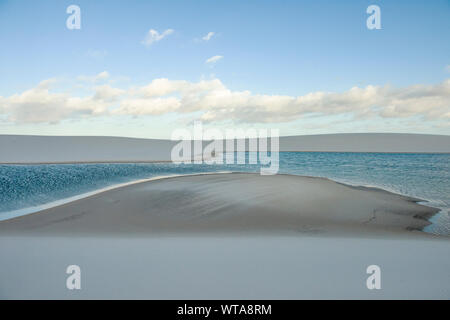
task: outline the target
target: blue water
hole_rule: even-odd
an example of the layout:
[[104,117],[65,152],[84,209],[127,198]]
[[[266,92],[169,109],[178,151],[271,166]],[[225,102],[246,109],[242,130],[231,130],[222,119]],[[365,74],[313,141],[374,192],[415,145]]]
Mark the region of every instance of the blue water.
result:
[[[320,152],[308,153],[280,152],[279,173],[324,177],[347,184],[379,187],[389,191],[422,199],[428,201],[427,205],[439,208],[442,211],[430,219],[432,223],[425,231],[437,234],[450,235],[450,154],[393,154],[371,153],[334,153]],[[158,176],[224,171],[259,172],[260,165],[223,165],[155,163],[147,164],[70,164],[48,165],[0,165],[0,214],[11,211],[40,205],[121,183]]]

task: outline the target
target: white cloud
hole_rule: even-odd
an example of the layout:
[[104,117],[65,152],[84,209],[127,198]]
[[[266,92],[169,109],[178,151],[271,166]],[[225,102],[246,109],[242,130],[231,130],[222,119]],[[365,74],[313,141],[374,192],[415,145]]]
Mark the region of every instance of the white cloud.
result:
[[86,97],[77,97],[62,93],[55,93],[50,91],[52,79],[42,82],[34,88],[12,96],[0,98],[0,113],[11,122],[20,123],[56,122],[65,119],[102,115],[160,115],[170,113],[199,116],[204,121],[224,121],[229,120],[250,123],[263,123],[290,122],[301,118],[313,116],[317,119],[332,119],[329,117],[345,115],[356,121],[378,118],[387,119],[404,119],[420,125],[424,121],[434,121],[443,126],[450,124],[450,78],[438,84],[430,85],[419,84],[400,88],[389,86],[377,86],[355,87],[343,92],[313,92],[300,96],[254,94],[249,91],[233,91],[228,88],[218,79],[203,80],[196,82],[181,80],[155,79],[146,85],[125,90],[105,85],[92,87],[93,94]]
[[93,82],[93,83],[105,80],[110,77],[109,73],[107,71],[103,71],[93,76],[88,76],[82,75],[77,77],[77,80],[87,82]]
[[103,71],[96,75],[95,79],[96,81],[105,79],[109,77],[109,73],[107,71]]
[[108,85],[101,85],[103,86],[98,86],[94,88],[95,90],[95,94],[92,98],[96,100],[100,100],[112,102],[110,101],[116,101],[120,96],[125,94],[126,92],[125,90],[117,89],[119,88],[114,88]]
[[[399,118],[420,117],[430,120],[450,121],[450,79],[436,85],[416,85],[403,88],[397,88],[389,86],[368,86],[363,88],[355,87],[342,93],[322,92],[314,92],[301,96],[289,96],[253,94],[249,91],[231,91],[218,79],[191,82],[179,80],[155,79],[149,84],[134,90],[132,94],[139,97],[139,104],[145,106],[141,110],[125,108],[127,100],[121,102],[121,113],[128,112],[139,114],[161,114],[161,106],[163,102],[169,105],[167,112],[188,113],[200,111],[202,120],[209,121],[236,120],[250,123],[259,122],[289,122],[308,115],[323,116],[346,114],[351,115],[355,118]],[[138,104],[134,102],[133,107],[138,108]],[[155,108],[150,107],[154,102]]]
[[147,98],[129,99],[123,101],[118,109],[113,110],[112,114],[131,115],[159,115],[177,111],[181,107],[181,103],[179,99],[172,97],[165,98]]
[[203,94],[214,90],[223,87],[222,83],[217,79],[208,80],[204,80],[197,82],[190,82],[182,80],[175,80],[175,81],[163,78],[154,80],[149,84],[140,88],[134,93],[147,97],[164,96],[176,93],[189,96],[194,96],[199,94]]
[[145,45],[145,46],[149,46],[156,42],[160,41],[161,40],[167,36],[173,33],[175,31],[172,29],[168,29],[161,33],[161,34],[157,31],[153,29],[150,29],[147,34],[145,38],[141,43]]
[[205,61],[206,64],[214,64],[223,58],[223,56],[217,55],[215,56],[214,56],[210,58]]
[[0,100],[0,108],[7,117],[10,122],[17,123],[53,123],[58,122],[64,119],[75,118],[102,114],[106,113],[111,102],[115,100],[121,92],[107,86],[95,87],[95,95],[86,97],[73,97],[65,93],[53,93],[49,91],[52,80],[45,80],[40,83],[36,87]]
[[208,32],[208,34],[201,38],[203,39],[201,40],[208,41],[216,34],[213,32]]

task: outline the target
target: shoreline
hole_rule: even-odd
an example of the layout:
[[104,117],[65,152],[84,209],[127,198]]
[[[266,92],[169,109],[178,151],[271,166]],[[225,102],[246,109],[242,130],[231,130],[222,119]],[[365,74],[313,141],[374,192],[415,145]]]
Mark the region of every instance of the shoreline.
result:
[[[47,223],[56,224],[60,221],[83,220],[82,215],[88,220],[75,228],[52,228],[50,233],[79,232],[85,235],[96,230],[103,232],[125,232],[132,234],[192,233],[212,231],[220,234],[250,231],[254,233],[275,233],[294,230],[299,228],[296,232],[311,234],[327,232],[343,234],[350,233],[398,234],[402,231],[413,234],[409,230],[420,231],[422,235],[437,236],[422,229],[431,223],[427,219],[439,212],[439,209],[417,203],[423,200],[390,192],[380,188],[355,186],[345,184],[326,178],[301,176],[282,174],[268,178],[257,174],[238,172],[212,172],[183,175],[160,176],[108,187],[88,193],[52,207],[0,221],[0,230],[9,233],[10,226],[19,226],[19,230],[36,230]],[[312,187],[318,188],[326,196],[313,193],[314,197],[289,190],[292,185],[298,185],[307,194]],[[188,212],[204,212],[202,216],[185,219],[183,211],[176,211],[187,206],[193,207]],[[110,205],[110,200],[104,199],[116,199],[129,204],[121,209]],[[276,186],[293,195],[290,200],[277,191]],[[122,218],[126,211],[128,216],[141,222],[134,224]],[[167,219],[161,216],[167,212],[178,212],[179,216],[175,215]],[[143,214],[154,206],[158,208],[151,211],[151,222]],[[89,222],[89,211],[98,216],[93,224]],[[157,198],[148,199],[153,194],[162,194],[164,201]],[[184,199],[183,195],[191,193],[196,200]],[[214,221],[218,211],[226,219]],[[363,201],[353,200],[354,196],[368,198]],[[148,190],[148,195],[144,197],[141,190]],[[242,211],[242,216],[234,214],[235,210]],[[298,216],[297,210],[308,210]],[[71,213],[82,211],[81,217]],[[334,209],[336,200],[341,205]],[[263,204],[255,201],[259,196]],[[138,194],[140,198],[131,201]],[[105,216],[102,210],[109,210]],[[202,199],[198,205],[194,202]],[[300,199],[299,203],[292,199]],[[242,221],[247,227],[240,225]],[[273,212],[277,212],[277,219]],[[238,200],[242,196],[244,200]]]
[[[175,161],[165,159],[167,160],[98,160],[76,161],[40,161],[34,162],[30,161],[16,162],[4,162],[0,161],[0,165],[49,165],[82,164],[140,164],[169,163],[176,163]],[[376,151],[372,152],[368,151],[329,151],[331,150],[324,151],[310,150],[312,151],[304,150],[299,151],[297,150],[288,151],[290,150],[284,150],[282,151],[278,151],[278,153],[332,153],[355,154],[404,154],[411,155],[415,154],[434,155],[432,154],[441,155],[450,155],[450,152],[404,152]],[[250,151],[245,151],[243,152],[247,153]],[[192,157],[192,161],[196,160]]]
[[[2,221],[6,221],[20,217],[38,213],[45,210],[55,208],[94,196],[102,193],[121,188],[128,186],[152,181],[157,180],[170,178],[194,175],[221,173],[233,173],[231,172],[214,172],[210,173],[192,174],[175,175],[161,176],[157,176],[150,178],[134,180],[129,182],[115,184],[91,191],[72,196],[70,197],[64,198],[38,205],[10,211],[0,212],[0,224]],[[3,217],[7,215],[7,218]]]

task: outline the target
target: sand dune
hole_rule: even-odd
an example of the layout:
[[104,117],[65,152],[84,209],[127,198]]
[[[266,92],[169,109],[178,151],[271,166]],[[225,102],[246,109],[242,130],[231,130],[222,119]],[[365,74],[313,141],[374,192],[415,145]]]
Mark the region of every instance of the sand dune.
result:
[[[169,161],[172,147],[177,143],[169,140],[143,139],[112,137],[95,137],[45,136],[0,135],[0,163],[55,163],[78,162],[136,162]],[[282,137],[280,139],[280,151],[302,151],[307,152],[311,151],[342,152],[403,152],[450,153],[450,136],[440,135],[405,134],[375,133],[362,133],[360,134],[334,134]]]
[[0,163],[53,163],[80,162],[139,161],[166,161],[170,160],[170,151],[174,143],[170,141],[164,140],[120,138],[121,137],[94,137],[26,136],[0,135]]
[[376,189],[352,187],[321,178],[303,177],[287,175],[265,176],[247,173],[219,174],[197,175],[169,178],[139,183],[112,190],[54,208],[9,220],[0,223],[0,233],[27,233],[72,235],[85,234],[97,235],[110,233],[141,234],[147,235],[165,233],[227,233],[231,232],[274,233],[307,233],[340,234],[389,232],[396,232],[407,229],[419,229],[429,224],[425,219],[438,210],[415,203],[413,199]]
[[450,136],[442,135],[408,134],[394,133],[354,133],[350,134],[334,134],[314,135],[296,136],[284,137],[280,139],[280,151],[315,151],[338,152],[375,152],[398,153],[450,153]]

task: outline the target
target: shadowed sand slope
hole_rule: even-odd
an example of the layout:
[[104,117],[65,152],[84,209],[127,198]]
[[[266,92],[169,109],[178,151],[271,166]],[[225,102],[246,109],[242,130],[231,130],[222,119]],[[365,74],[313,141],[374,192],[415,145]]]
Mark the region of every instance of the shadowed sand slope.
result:
[[429,223],[424,219],[438,210],[414,203],[418,200],[376,189],[352,187],[334,182],[326,179],[286,175],[262,176],[257,174],[233,173],[189,176],[169,178],[136,184],[109,191],[64,205],[26,216],[0,222],[0,234],[23,233],[50,235],[55,233],[64,235],[121,233],[134,234],[151,234],[169,232],[215,232],[249,232],[274,233],[285,232],[345,234],[356,233],[398,232],[407,229],[420,229]]

